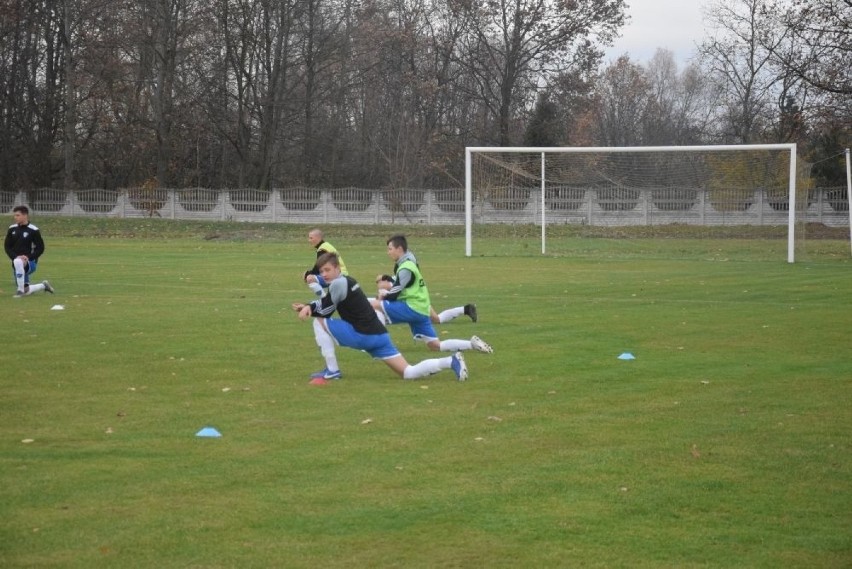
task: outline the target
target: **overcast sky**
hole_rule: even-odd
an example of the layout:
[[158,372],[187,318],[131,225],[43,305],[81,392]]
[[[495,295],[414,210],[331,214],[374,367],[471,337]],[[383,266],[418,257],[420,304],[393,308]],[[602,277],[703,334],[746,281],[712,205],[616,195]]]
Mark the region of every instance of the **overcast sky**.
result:
[[653,56],[657,48],[665,48],[673,52],[675,60],[681,69],[695,53],[695,45],[703,39],[704,33],[701,8],[709,0],[627,0],[627,13],[630,17],[630,22],[620,30],[622,37],[616,40],[613,47],[606,50],[605,62],[614,60],[626,52],[634,62],[645,63]]

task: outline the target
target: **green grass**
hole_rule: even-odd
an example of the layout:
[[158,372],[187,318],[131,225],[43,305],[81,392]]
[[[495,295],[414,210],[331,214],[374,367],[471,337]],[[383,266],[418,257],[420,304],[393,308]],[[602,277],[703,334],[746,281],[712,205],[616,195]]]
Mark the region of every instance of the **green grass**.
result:
[[[462,319],[438,327],[443,338],[480,335],[495,347],[494,355],[469,354],[470,381],[457,384],[447,372],[419,382],[404,382],[360,352],[338,351],[345,379],[322,388],[308,385],[308,373],[322,367],[309,324],[298,321],[288,305],[307,296],[299,275],[312,262],[305,227],[39,218],[49,246],[37,275],[51,280],[59,293],[13,300],[10,280],[2,281],[0,380],[0,567],[849,567],[852,559],[852,462],[848,438],[852,425],[850,269],[847,240],[822,240],[812,261],[787,265],[784,239],[754,239],[749,235],[646,235],[624,240],[557,232],[550,242],[557,252],[541,258],[534,228],[484,229],[473,258],[464,258],[461,228],[329,227],[329,240],[342,250],[351,272],[366,283],[389,267],[383,239],[397,228],[409,234],[439,309],[476,300],[481,322]],[[391,333],[410,362],[433,355],[396,326]],[[221,440],[193,436],[206,425],[223,432]],[[634,362],[616,359],[625,350],[636,355]]]

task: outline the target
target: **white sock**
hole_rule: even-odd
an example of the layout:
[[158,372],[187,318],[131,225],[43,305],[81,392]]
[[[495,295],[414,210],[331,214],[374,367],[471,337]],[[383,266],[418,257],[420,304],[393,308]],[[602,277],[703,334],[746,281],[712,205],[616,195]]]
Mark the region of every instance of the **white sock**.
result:
[[309,282],[311,283],[307,283],[307,286],[313,291],[316,296],[322,296],[323,290],[319,283],[315,282]]
[[16,258],[13,261],[17,290],[24,293],[25,287],[25,281],[26,273],[23,260]]
[[424,360],[418,363],[405,368],[403,376],[404,379],[416,379],[437,373],[445,369],[450,369],[452,364],[452,357],[446,357],[444,358],[435,358]]
[[44,284],[40,283],[36,284],[30,284],[27,292],[25,294],[30,295],[44,290],[45,288]]
[[[386,317],[385,313],[380,309],[373,309],[376,315],[380,322],[384,325],[388,325],[390,323]],[[368,301],[372,304],[372,301],[375,300],[375,297],[368,297]]]
[[336,358],[335,347],[335,342],[332,336],[327,332],[318,319],[314,318],[313,325],[316,342],[326,363],[326,368],[330,371],[339,371],[339,365]]
[[439,322],[444,323],[448,322],[464,314],[464,306],[444,310],[438,314]]
[[469,350],[473,349],[471,341],[467,340],[453,339],[448,340],[440,341],[440,351],[453,351],[451,352]]

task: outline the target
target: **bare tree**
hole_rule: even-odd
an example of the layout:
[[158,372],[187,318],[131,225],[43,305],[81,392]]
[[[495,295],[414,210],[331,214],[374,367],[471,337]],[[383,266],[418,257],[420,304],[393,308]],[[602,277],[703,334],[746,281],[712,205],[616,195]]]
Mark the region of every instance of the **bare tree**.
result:
[[661,145],[684,145],[700,143],[712,113],[709,86],[697,67],[690,65],[680,72],[671,51],[659,48],[644,68],[650,92],[650,99],[645,118],[643,143]]
[[[255,85],[258,106],[259,124],[258,158],[257,177],[253,184],[262,189],[270,189],[276,176],[275,169],[280,148],[281,131],[284,126],[288,108],[286,104],[287,97],[292,91],[290,71],[294,63],[293,28],[299,15],[298,3],[290,0],[263,3],[263,40],[259,53],[260,77],[262,81]],[[310,6],[305,12],[310,13],[313,8],[313,2],[309,2]]]
[[79,35],[80,19],[80,10],[75,0],[63,0],[62,43],[64,49],[65,103],[64,140],[63,144],[64,156],[64,181],[63,186],[67,189],[72,189],[76,186],[75,179],[76,162],[75,157],[77,142],[76,130],[77,122],[77,98],[76,87],[78,83],[76,75],[77,59],[75,36]]
[[767,13],[780,14],[780,19],[787,32],[796,40],[796,49],[786,52],[774,49],[776,55],[797,76],[819,90],[840,95],[852,95],[852,77],[849,62],[852,57],[852,1],[848,0],[795,0],[779,1],[768,2],[766,9]]
[[[765,10],[776,17],[788,40],[781,48],[773,48],[773,53],[794,80],[802,85],[781,95],[783,120],[778,123],[781,134],[799,142],[810,141],[817,157],[848,146],[852,140],[849,129],[852,124],[852,75],[849,63],[852,52],[852,35],[849,31],[852,24],[852,2],[848,0],[824,0],[817,2],[798,0],[767,0]],[[831,140],[838,144],[833,149],[826,143]]]
[[288,181],[391,189],[460,183],[463,146],[471,144],[519,144],[523,139],[573,144],[684,144],[709,141],[808,140],[816,131],[843,133],[849,117],[848,66],[841,65],[848,50],[848,0],[829,0],[816,4],[798,0],[720,0],[707,12],[714,32],[703,44],[702,67],[678,68],[669,52],[661,51],[646,65],[623,58],[599,74],[601,48],[624,22],[625,0],[214,0],[0,0],[0,190],[46,186],[74,188],[152,185],[271,188]]
[[371,3],[370,9],[358,13],[358,31],[354,34],[353,51],[359,73],[356,80],[360,97],[357,105],[359,117],[358,126],[363,143],[359,168],[372,186],[390,188],[420,186],[426,179],[445,176],[448,166],[445,140],[441,133],[455,118],[454,97],[458,68],[454,61],[459,28],[445,4],[430,0],[389,0]]
[[62,20],[59,0],[41,0],[32,2],[5,2],[0,5],[0,59],[3,72],[0,76],[2,121],[0,181],[5,189],[50,186],[61,167],[54,159],[54,149],[62,132],[63,114],[63,51],[61,35]]
[[458,0],[459,5],[464,7],[470,26],[460,61],[475,81],[475,89],[468,93],[481,103],[495,123],[498,144],[510,145],[510,127],[514,114],[518,108],[534,103],[538,85],[549,75],[568,68],[573,56],[581,52],[594,49],[594,41],[608,43],[624,22],[624,0],[574,0],[567,2],[554,2],[547,0],[505,0],[481,3]]
[[0,92],[4,93],[0,100],[0,191],[10,191],[17,188],[19,165],[25,154],[21,136],[26,125],[20,123],[20,113],[25,91],[27,59],[34,58],[36,54],[25,55],[24,47],[27,42],[24,31],[27,27],[20,5],[16,5],[11,2],[1,2],[0,7]]
[[298,21],[300,62],[301,71],[299,81],[302,92],[302,105],[303,137],[300,166],[301,178],[309,184],[315,172],[326,169],[324,161],[325,129],[318,121],[334,99],[333,93],[338,84],[334,79],[335,74],[346,67],[345,57],[347,44],[344,34],[350,17],[350,7],[348,3],[337,0],[306,0],[303,5],[303,12]]
[[598,103],[596,115],[596,128],[599,143],[604,146],[634,146],[643,144],[643,126],[652,101],[651,87],[641,66],[630,61],[629,56],[623,55],[605,69],[596,87]]
[[[256,61],[262,49],[258,38],[272,38],[263,25],[271,19],[261,15],[266,13],[262,5],[253,0],[219,0],[215,5],[215,15],[223,44],[221,53],[214,55],[220,57],[225,61],[213,63],[217,72],[211,75],[215,81],[208,93],[215,93],[215,97],[205,97],[209,119],[219,135],[225,139],[234,153],[236,162],[236,176],[230,180],[240,187],[244,187],[251,172],[252,153],[251,144],[252,133],[251,106],[251,96],[254,89]],[[230,161],[223,157],[223,167],[227,172]]]
[[763,10],[762,0],[742,0],[724,1],[720,0],[708,7],[704,15],[710,26],[712,35],[703,42],[699,48],[702,63],[719,86],[721,117],[724,126],[719,135],[724,142],[739,143],[750,143],[760,141],[764,133],[773,123],[778,112],[777,101],[778,88],[784,76],[773,55],[773,51],[783,45],[785,40],[774,19]]
[[76,125],[76,148],[72,149],[75,159],[75,182],[83,187],[101,187],[112,188],[135,184],[153,177],[151,169],[154,154],[148,112],[145,82],[140,80],[142,59],[138,47],[140,43],[136,17],[132,16],[132,8],[128,3],[109,0],[86,0],[80,13],[76,35],[72,32],[71,38],[76,54],[73,81],[67,88],[73,92],[75,105],[72,111]]

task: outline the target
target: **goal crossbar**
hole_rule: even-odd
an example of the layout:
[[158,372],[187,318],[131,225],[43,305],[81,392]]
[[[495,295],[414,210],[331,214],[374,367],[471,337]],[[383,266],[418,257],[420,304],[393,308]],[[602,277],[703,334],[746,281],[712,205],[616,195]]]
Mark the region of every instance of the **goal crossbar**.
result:
[[465,255],[470,257],[472,253],[473,197],[473,178],[472,157],[474,153],[482,154],[497,153],[503,154],[512,153],[541,154],[541,228],[542,254],[546,253],[546,222],[545,191],[546,187],[545,166],[545,156],[549,153],[651,153],[708,151],[717,152],[752,150],[785,150],[790,153],[789,170],[788,247],[787,261],[792,264],[795,260],[794,246],[795,242],[795,222],[796,184],[796,143],[778,143],[774,144],[708,145],[680,146],[605,147],[466,147],[465,152]]

